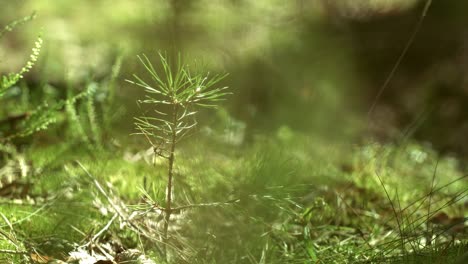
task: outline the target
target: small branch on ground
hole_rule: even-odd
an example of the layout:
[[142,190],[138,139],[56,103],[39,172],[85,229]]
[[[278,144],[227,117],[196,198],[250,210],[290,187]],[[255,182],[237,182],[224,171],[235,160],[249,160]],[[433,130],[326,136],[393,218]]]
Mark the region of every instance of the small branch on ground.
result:
[[26,251],[7,250],[9,249],[0,249],[0,253],[5,254],[21,255],[26,255],[30,253]]

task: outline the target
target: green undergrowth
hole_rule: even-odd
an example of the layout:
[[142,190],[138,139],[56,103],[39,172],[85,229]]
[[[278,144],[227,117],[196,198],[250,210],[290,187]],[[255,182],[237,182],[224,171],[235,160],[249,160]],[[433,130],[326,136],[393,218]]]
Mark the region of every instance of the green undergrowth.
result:
[[[171,244],[177,253],[169,259],[175,263],[424,263],[452,262],[467,251],[466,227],[453,231],[443,223],[432,221],[444,213],[450,220],[467,214],[467,180],[459,162],[453,157],[439,155],[428,146],[412,143],[403,146],[372,143],[353,146],[341,144],[330,145],[283,127],[275,133],[255,137],[249,144],[237,145],[221,140],[216,141],[201,130],[197,140],[183,143],[177,154],[179,160],[175,172],[175,206],[201,205],[177,212],[170,234]],[[1,239],[0,249],[33,249],[40,254],[64,260],[69,252],[97,233],[115,213],[106,198],[97,188],[97,181],[116,204],[122,202],[130,211],[162,204],[164,200],[164,165],[133,140],[123,136],[118,144],[108,144],[98,148],[76,143],[48,145],[34,145],[23,153],[29,172],[25,182],[30,185],[25,196],[1,197],[0,211],[4,215],[0,230],[16,236],[19,245]],[[147,240],[124,224],[114,222],[104,236],[99,237],[100,242],[118,241],[126,248],[138,248],[151,256],[158,256],[156,242]]]
[[[228,110],[218,109],[213,119],[202,111],[200,125],[192,119],[192,105],[202,103],[203,98],[215,103],[225,95],[224,88],[208,89],[225,75],[209,80],[208,75],[191,75],[189,68],[180,63],[174,79],[166,58],[161,53],[162,68],[168,80],[161,78],[145,56],[140,59],[160,89],[154,89],[136,75],[132,83],[144,88],[152,96],[140,101],[154,103],[156,118],[142,106],[143,115],[136,124],[144,138],[129,135],[131,108],[128,103],[134,90],[122,92],[119,83],[124,54],[115,49],[117,56],[99,67],[99,72],[78,69],[87,65],[85,57],[77,56],[80,62],[54,84],[48,84],[58,73],[48,76],[51,69],[38,72],[39,83],[21,82],[39,58],[43,37],[38,33],[31,54],[22,67],[11,73],[0,75],[0,182],[0,263],[56,263],[60,260],[69,263],[127,263],[122,254],[132,252],[141,260],[144,255],[158,263],[457,263],[466,263],[468,247],[467,231],[468,197],[466,162],[446,154],[441,155],[429,145],[405,138],[399,142],[378,143],[371,141],[353,145],[349,140],[338,141],[339,135],[350,135],[353,126],[323,116],[341,116],[336,110],[344,107],[333,93],[319,93],[317,98],[325,99],[327,107],[317,106],[305,120],[297,98],[300,93],[308,103],[315,103],[307,89],[287,97],[294,100],[291,110],[266,99],[265,108],[251,109],[250,100],[241,103],[248,113],[245,123],[230,116]],[[253,114],[258,111],[273,112],[304,130],[307,120],[315,119],[326,122],[310,131],[299,132],[285,125],[273,129],[276,118]],[[35,14],[9,23],[0,33],[0,39],[34,18]],[[259,89],[248,97],[286,97]],[[172,122],[165,119],[167,109],[158,104],[173,106]],[[295,87],[284,79],[277,86]],[[170,135],[171,148],[167,157],[168,138],[163,135]],[[263,71],[253,71],[254,81]],[[82,255],[82,259],[71,259],[72,255]],[[300,88],[307,83],[299,77]],[[99,255],[105,259],[88,259]],[[261,127],[273,130],[260,132]],[[151,120],[162,122],[156,126]],[[155,139],[163,139],[157,145]]]

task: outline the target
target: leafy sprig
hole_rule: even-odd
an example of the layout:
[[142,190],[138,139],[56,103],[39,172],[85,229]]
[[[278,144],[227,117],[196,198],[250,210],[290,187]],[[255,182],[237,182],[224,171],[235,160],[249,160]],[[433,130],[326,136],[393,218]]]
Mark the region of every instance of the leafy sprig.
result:
[[228,86],[216,87],[219,82],[227,76],[227,74],[219,74],[212,76],[208,73],[207,74],[193,73],[188,65],[183,63],[182,56],[178,55],[176,66],[173,70],[165,54],[159,53],[162,74],[159,74],[147,56],[145,55],[138,56],[139,60],[151,77],[152,85],[135,74],[133,75],[134,79],[126,81],[143,88],[147,93],[144,99],[137,101],[141,104],[150,104],[154,106],[152,110],[152,116],[145,115],[140,117],[135,117],[135,124],[138,130],[137,134],[146,136],[151,145],[163,151],[162,147],[170,143],[172,139],[172,135],[176,135],[176,144],[185,137],[191,129],[197,125],[195,117],[198,112],[197,107],[216,107],[216,102],[223,100],[226,95],[230,94],[227,90]]
[[[35,45],[29,58],[25,65],[17,72],[8,74],[0,77],[0,99],[7,90],[16,84],[19,80],[23,78],[23,75],[30,71],[39,57],[43,42],[42,35],[40,33],[35,42]],[[29,21],[34,19],[36,16],[35,12],[32,15],[24,17],[24,18],[16,20],[5,26],[0,32],[0,38],[2,38],[7,32],[11,32],[15,27],[22,25]]]

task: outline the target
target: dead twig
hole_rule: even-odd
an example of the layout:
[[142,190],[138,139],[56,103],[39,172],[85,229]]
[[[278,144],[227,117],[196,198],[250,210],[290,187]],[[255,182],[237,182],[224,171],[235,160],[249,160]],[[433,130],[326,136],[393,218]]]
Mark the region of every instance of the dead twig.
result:
[[102,229],[92,237],[90,241],[84,245],[86,247],[90,245],[96,241],[102,234],[108,230],[114,221],[118,216],[118,215],[116,212],[114,215]]
[[172,212],[177,212],[186,209],[202,207],[214,207],[219,206],[230,205],[236,203],[240,201],[240,199],[233,199],[228,201],[222,202],[205,203],[193,204],[186,205],[172,208]]
[[[114,202],[109,196],[101,185],[85,167],[78,161],[75,162],[83,169],[83,170],[93,181],[93,182],[99,191],[107,200],[118,216],[135,232],[152,241],[158,242],[160,243],[164,243],[163,241],[150,234],[145,230],[138,225],[132,222],[129,218]],[[155,248],[159,251],[158,252],[162,254],[161,250],[157,247]]]
[[24,251],[11,250],[5,249],[0,249],[0,253],[6,254],[21,255],[28,255],[29,253],[30,252]]

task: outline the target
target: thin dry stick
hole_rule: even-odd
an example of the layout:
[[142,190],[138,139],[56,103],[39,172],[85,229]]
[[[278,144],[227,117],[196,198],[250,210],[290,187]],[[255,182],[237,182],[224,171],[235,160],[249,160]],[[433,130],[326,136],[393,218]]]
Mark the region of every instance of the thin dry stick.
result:
[[26,255],[30,253],[26,251],[7,250],[9,249],[0,249],[0,253],[6,254],[21,255]]
[[[132,222],[119,208],[112,200],[108,195],[100,184],[79,161],[76,161],[77,163],[84,171],[93,181],[95,185],[103,196],[107,199],[109,203],[114,210],[124,222],[126,222],[133,231],[144,236],[146,238],[152,241],[155,241],[160,243],[164,243],[164,241],[162,241],[149,234],[143,229],[137,225]],[[155,248],[159,251],[161,250],[157,247]]]
[[[170,246],[173,250],[177,250],[176,246],[169,244],[165,244],[165,242],[157,238],[148,231],[136,224],[128,217],[127,217],[125,213],[120,210],[118,205],[114,203],[110,197],[101,185],[89,171],[78,161],[76,161],[77,163],[92,180],[99,191],[108,201],[111,206],[114,210],[119,216],[123,222],[127,223],[131,230],[139,236],[145,237],[147,239],[154,242],[162,243],[163,246]],[[160,254],[163,255],[162,250],[158,247],[153,248]]]
[[219,206],[228,205],[236,203],[240,201],[240,199],[233,199],[228,201],[222,202],[204,203],[195,204],[191,204],[183,206],[172,208],[172,211],[175,212],[180,211],[185,209],[201,207],[210,207]]
[[[183,210],[187,209],[205,207],[213,207],[227,205],[233,204],[238,202],[241,200],[238,198],[230,200],[223,202],[202,203],[194,204],[190,204],[177,207],[172,207],[171,210],[172,214],[175,214]],[[156,204],[151,204],[151,208],[146,211],[148,212],[152,210],[157,209],[164,212],[166,211],[166,208],[158,205]]]
[[118,216],[118,213],[115,213],[114,215],[108,222],[99,232],[95,234],[89,242],[84,245],[84,246],[88,246],[93,243],[105,232],[109,229],[113,222]]
[[107,258],[107,261],[109,261],[114,264],[118,264],[117,263],[114,259],[114,257],[109,254],[103,247],[98,244],[95,245],[98,250]]

